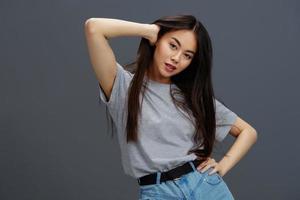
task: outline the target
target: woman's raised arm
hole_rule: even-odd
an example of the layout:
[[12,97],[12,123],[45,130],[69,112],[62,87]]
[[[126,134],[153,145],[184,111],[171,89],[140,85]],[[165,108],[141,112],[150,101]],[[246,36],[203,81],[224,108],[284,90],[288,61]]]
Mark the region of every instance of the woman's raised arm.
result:
[[140,36],[145,38],[151,41],[154,41],[158,31],[158,27],[153,24],[145,24],[139,23],[116,19],[106,18],[91,18],[86,21],[84,27],[88,50],[92,66],[98,81],[108,99],[109,99],[113,85],[116,74],[116,59],[114,54],[107,40],[113,37],[124,36]]

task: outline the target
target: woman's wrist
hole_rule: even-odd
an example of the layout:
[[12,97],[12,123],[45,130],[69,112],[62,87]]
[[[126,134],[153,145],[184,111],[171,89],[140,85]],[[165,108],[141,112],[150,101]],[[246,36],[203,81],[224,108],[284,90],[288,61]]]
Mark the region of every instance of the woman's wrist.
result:
[[158,33],[160,29],[160,27],[158,25],[154,24],[146,24],[148,31],[147,31],[145,36],[143,37],[149,40],[151,44],[154,44],[156,42]]
[[223,177],[230,169],[230,161],[231,163],[230,158],[228,155],[225,155],[221,160],[220,162],[219,160],[219,165],[221,166],[220,173]]
[[140,36],[142,37],[149,40],[152,36],[153,34],[153,28],[152,24],[143,24],[143,25],[145,29],[144,34]]

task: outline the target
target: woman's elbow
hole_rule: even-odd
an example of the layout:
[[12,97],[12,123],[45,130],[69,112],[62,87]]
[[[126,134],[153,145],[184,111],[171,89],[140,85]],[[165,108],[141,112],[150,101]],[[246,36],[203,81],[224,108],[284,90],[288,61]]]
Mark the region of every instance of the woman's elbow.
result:
[[[90,18],[86,20],[84,26],[85,33],[89,35],[94,34],[97,32],[96,26],[95,24],[97,20],[95,19],[97,18]],[[98,21],[97,23],[99,23]]]
[[252,126],[250,130],[250,131],[253,136],[254,140],[254,142],[256,142],[258,138],[258,134],[256,130],[256,128],[255,130]]

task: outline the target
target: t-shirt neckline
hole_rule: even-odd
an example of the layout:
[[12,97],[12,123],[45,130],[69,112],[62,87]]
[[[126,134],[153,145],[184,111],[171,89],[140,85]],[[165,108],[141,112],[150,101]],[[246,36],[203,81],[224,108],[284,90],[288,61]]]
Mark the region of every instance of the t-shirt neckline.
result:
[[163,83],[153,80],[149,78],[148,80],[146,76],[145,78],[145,81],[149,81],[147,82],[151,85],[154,85],[164,87],[171,87],[169,86],[174,85],[174,83]]

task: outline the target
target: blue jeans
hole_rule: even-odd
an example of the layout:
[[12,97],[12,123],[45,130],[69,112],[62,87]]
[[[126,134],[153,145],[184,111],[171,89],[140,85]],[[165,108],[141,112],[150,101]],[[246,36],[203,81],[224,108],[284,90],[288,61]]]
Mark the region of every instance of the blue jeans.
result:
[[192,162],[188,162],[194,170],[191,172],[183,175],[179,178],[159,183],[160,173],[162,172],[157,172],[158,175],[156,184],[146,185],[139,186],[139,200],[232,200],[234,199],[232,194],[221,176],[217,172],[211,175],[207,175],[213,168],[208,169],[203,173],[196,169]]

